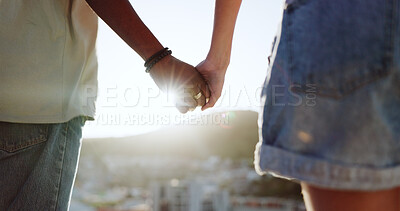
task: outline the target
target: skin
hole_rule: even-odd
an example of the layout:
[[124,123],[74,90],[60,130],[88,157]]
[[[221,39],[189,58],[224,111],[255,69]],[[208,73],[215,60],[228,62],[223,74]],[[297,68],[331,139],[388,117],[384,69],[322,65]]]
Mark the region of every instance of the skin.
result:
[[[157,52],[164,48],[163,46],[141,20],[131,5],[128,0],[85,0],[88,4],[101,19],[106,23],[135,51],[145,60]],[[210,95],[206,83],[201,75],[194,67],[171,56],[167,56],[160,61],[151,69],[150,74],[153,79],[160,89],[165,92],[169,92],[173,91],[177,96],[177,107],[180,112],[184,113],[198,106],[203,106]],[[192,97],[201,91],[202,95],[197,101]]]
[[400,211],[400,187],[385,190],[373,191],[338,190],[328,189],[315,186],[304,183],[301,184],[305,203],[308,211],[381,211]]
[[[212,43],[206,59],[196,67],[208,83],[211,93],[211,99],[203,108],[203,110],[213,106],[221,94],[227,67],[229,65],[232,40],[236,19],[240,6],[242,0],[216,0],[216,5]],[[347,191],[321,188],[304,183],[302,183],[302,189],[306,206],[308,211],[383,211],[400,211],[400,187],[386,190],[374,191],[361,191],[351,190]]]
[[241,0],[216,0],[215,8],[213,32],[210,50],[205,60],[198,64],[196,68],[204,77],[209,87],[211,94],[210,100],[206,105],[202,107],[202,110],[213,107],[221,95],[225,77],[226,71],[230,62],[232,43],[235,25],[241,2]]
[[[238,12],[241,4],[241,0],[216,0],[214,27],[211,45],[209,52],[205,60],[196,66],[198,73],[194,67],[171,56],[166,57],[154,66],[150,73],[156,84],[164,91],[173,90],[178,93],[183,99],[177,107],[183,114],[195,106],[202,106],[203,110],[214,106],[221,94],[225,76],[230,60],[231,49],[234,29]],[[349,191],[320,188],[306,183],[302,183],[302,189],[307,210],[312,211],[328,211],[333,210],[350,211],[400,211],[400,187],[386,190],[374,191]],[[145,60],[155,53],[164,48],[141,20],[127,0],[86,0],[95,12],[133,49]],[[198,100],[193,100],[193,96],[201,90],[204,95]],[[210,97],[209,102],[205,104],[206,100],[205,97]]]

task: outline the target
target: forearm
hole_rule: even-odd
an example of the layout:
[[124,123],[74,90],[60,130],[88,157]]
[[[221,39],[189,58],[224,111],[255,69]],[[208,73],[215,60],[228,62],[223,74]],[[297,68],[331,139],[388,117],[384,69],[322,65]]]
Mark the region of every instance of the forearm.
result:
[[135,11],[132,7],[128,0],[85,0],[89,5],[103,21],[109,25],[129,46],[133,49],[145,60],[158,51],[164,47],[161,44],[141,20]]
[[212,40],[210,50],[207,59],[210,60],[218,66],[224,68],[229,65],[231,52],[233,35],[237,17],[239,9],[241,4],[241,0],[216,0],[215,11],[214,24]]

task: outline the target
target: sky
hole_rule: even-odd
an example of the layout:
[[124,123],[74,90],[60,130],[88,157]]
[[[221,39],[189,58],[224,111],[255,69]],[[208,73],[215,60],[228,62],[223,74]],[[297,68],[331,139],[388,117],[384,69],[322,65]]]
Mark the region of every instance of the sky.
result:
[[[182,115],[174,108],[173,104],[166,94],[159,91],[157,87],[145,70],[142,59],[127,45],[100,19],[97,44],[97,52],[99,64],[98,80],[99,84],[99,92],[97,102],[97,108],[96,121],[87,122],[83,132],[83,138],[119,137],[135,135],[152,131],[173,125],[194,124],[192,120],[216,112],[226,112],[230,110],[247,110],[258,111],[261,106],[259,102],[260,91],[267,72],[268,63],[267,58],[270,54],[272,41],[277,31],[282,15],[283,0],[243,0],[237,21],[233,42],[231,61],[227,72],[225,84],[221,97],[214,108],[202,112],[198,109],[188,114]],[[195,66],[205,58],[208,52],[211,40],[215,0],[137,0],[131,2],[134,8],[147,26],[165,47],[169,47],[173,52],[173,56]]]

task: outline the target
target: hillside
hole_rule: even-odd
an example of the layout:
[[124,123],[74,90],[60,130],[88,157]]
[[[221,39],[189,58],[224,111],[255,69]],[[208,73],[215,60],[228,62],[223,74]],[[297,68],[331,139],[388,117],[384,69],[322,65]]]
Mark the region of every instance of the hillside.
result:
[[[238,195],[263,197],[268,196],[301,199],[300,188],[298,184],[285,180],[268,176],[254,177],[253,159],[255,146],[258,141],[257,113],[249,111],[236,111],[227,113],[213,114],[214,115],[225,115],[228,119],[227,124],[190,125],[170,127],[146,134],[131,137],[119,138],[87,139],[83,141],[81,163],[91,161],[91,165],[81,165],[78,174],[78,183],[84,184],[96,182],[96,186],[105,186],[113,184],[143,187],[155,180],[178,178],[185,178],[192,179],[197,176],[212,177],[226,173],[230,175],[229,179],[224,179],[224,183],[220,184],[232,194]],[[220,157],[222,165],[224,159],[231,160],[236,164],[217,167],[212,171],[201,169],[201,165],[208,162],[213,156]],[[104,161],[106,157],[115,159],[115,164]],[[242,172],[237,169],[242,165],[237,163],[241,163],[246,166]],[[185,159],[195,163],[189,166],[184,163]],[[149,162],[152,157],[156,158],[157,163]],[[123,164],[119,163],[122,158],[126,162]],[[133,162],[129,158],[139,158]],[[245,175],[253,175],[250,180]],[[203,164],[199,164],[198,160],[202,160]],[[237,178],[237,174],[242,175]]]
[[179,156],[197,158],[206,158],[212,155],[217,155],[224,158],[240,159],[247,158],[252,159],[255,145],[258,139],[257,113],[250,111],[232,111],[232,112],[213,114],[214,115],[224,115],[227,121],[222,124],[196,125],[187,125],[170,127],[146,134],[131,137],[119,138],[87,139],[83,141],[82,155],[89,154],[105,155],[106,154],[131,155],[139,156],[150,155],[158,155]]

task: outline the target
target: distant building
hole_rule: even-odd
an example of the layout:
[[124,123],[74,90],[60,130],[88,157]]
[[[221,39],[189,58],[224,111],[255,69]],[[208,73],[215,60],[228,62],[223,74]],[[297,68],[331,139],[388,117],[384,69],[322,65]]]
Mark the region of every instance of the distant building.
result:
[[234,211],[306,211],[305,207],[303,202],[289,199],[285,199],[270,197],[255,198],[251,197],[233,197],[232,199],[231,210]]
[[180,182],[177,180],[172,180],[170,184],[153,184],[152,187],[153,211],[229,211],[229,195],[227,191],[221,190],[215,191],[210,194],[205,192],[202,184],[194,182]]
[[228,191],[220,189],[216,186],[207,191],[206,187],[210,187],[210,184],[204,184],[191,181],[180,182],[177,180],[172,180],[170,183],[166,184],[157,183],[152,185],[152,189],[153,211],[306,211],[303,201],[270,197],[230,197]]

